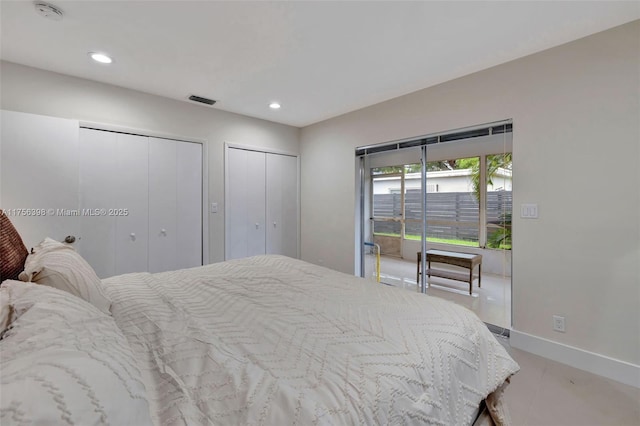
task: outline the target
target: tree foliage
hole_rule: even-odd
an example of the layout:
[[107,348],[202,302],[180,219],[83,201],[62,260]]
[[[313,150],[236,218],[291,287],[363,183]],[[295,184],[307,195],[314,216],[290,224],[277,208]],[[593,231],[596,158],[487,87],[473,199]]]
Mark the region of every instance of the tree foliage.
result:
[[390,166],[375,168],[372,170],[372,174],[374,175],[395,174],[399,174],[403,172],[408,173],[415,173],[421,171],[421,163],[416,163],[418,164],[414,164],[395,166]]

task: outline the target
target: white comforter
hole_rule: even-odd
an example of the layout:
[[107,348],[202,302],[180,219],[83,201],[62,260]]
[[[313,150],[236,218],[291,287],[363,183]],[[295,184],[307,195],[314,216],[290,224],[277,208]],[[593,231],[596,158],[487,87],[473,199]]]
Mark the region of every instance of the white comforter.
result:
[[431,424],[454,425],[469,424],[481,400],[497,388],[519,368],[474,313],[453,303],[404,290],[392,288],[281,256],[262,256],[185,270],[155,274],[130,274],[103,280],[105,291],[112,300],[112,316],[126,337],[141,370],[154,423],[166,425],[230,424],[234,425],[391,424]]
[[3,282],[0,288],[0,321],[3,331],[0,336],[0,426],[63,425],[119,425],[144,426],[152,424],[144,383],[126,339],[110,316],[82,299],[70,293],[42,285],[9,280]]

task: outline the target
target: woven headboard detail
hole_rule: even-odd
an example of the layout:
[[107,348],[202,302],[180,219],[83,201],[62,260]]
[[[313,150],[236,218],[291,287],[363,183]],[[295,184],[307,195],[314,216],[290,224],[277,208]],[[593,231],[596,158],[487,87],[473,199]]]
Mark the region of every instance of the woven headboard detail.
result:
[[7,216],[0,209],[0,282],[9,279],[17,280],[18,274],[24,270],[24,265],[28,252],[19,234]]

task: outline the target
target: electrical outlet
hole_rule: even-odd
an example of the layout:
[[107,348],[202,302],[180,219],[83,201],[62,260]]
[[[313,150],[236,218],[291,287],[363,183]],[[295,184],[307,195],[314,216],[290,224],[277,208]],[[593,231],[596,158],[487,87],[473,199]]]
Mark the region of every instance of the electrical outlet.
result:
[[556,331],[561,332],[565,332],[565,317],[563,316],[553,315],[553,330]]

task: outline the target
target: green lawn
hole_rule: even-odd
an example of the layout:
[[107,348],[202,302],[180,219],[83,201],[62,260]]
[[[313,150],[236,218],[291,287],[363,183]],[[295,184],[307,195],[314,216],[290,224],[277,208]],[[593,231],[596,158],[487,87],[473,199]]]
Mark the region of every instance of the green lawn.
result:
[[[457,239],[449,239],[441,238],[427,237],[428,242],[440,243],[473,247],[478,247],[478,242],[474,241],[463,240]],[[422,236],[418,235],[407,234],[404,239],[411,240],[420,241]],[[400,237],[400,234],[386,233],[376,233],[373,235],[396,237]]]
[[[447,239],[443,238],[427,237],[427,241],[430,242],[464,246],[473,247],[479,247],[478,242],[465,240],[455,239]],[[405,239],[409,240],[420,241],[421,237],[420,235],[415,235],[409,234],[405,235]],[[396,237],[400,238],[400,234],[388,233],[374,233],[374,235]],[[503,250],[512,250],[511,244],[501,244],[498,249]],[[492,248],[491,246],[486,248]]]

